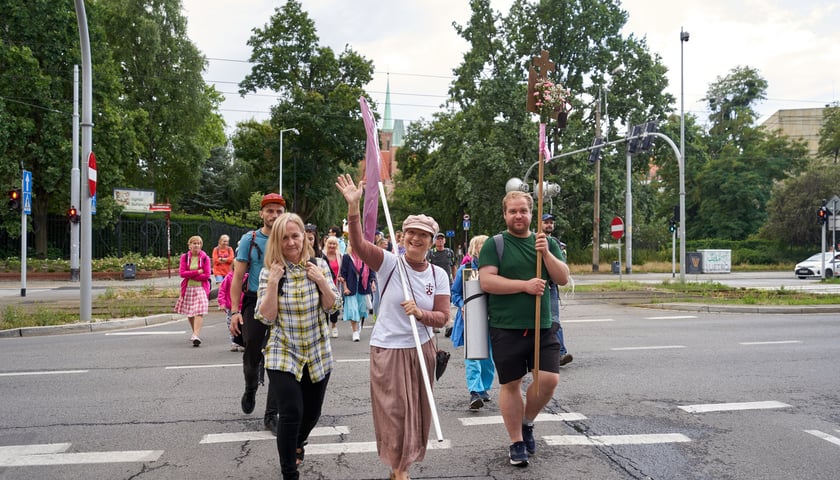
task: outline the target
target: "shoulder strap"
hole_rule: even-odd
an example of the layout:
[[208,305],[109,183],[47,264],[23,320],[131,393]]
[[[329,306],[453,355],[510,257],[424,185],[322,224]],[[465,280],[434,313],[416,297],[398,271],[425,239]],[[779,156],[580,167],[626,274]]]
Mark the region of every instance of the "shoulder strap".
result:
[[251,238],[249,247],[248,260],[248,269],[250,269],[251,257],[251,253],[254,248],[257,248],[258,259],[261,259],[262,254],[262,250],[256,242],[256,230],[251,230]]
[[504,241],[502,233],[500,233],[493,236],[493,239],[495,243],[497,255],[499,263],[499,266],[501,266],[504,250]]

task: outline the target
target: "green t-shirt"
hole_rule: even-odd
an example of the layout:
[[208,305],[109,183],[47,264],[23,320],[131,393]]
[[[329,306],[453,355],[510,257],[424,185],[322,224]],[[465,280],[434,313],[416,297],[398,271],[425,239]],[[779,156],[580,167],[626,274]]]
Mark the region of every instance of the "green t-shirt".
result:
[[[502,234],[504,242],[504,249],[500,266],[495,242],[492,236],[485,241],[479,256],[479,268],[486,266],[497,266],[499,275],[511,279],[528,280],[536,276],[536,266],[535,233],[526,238],[518,238],[506,231]],[[536,304],[534,296],[526,293],[517,293],[506,295],[488,294],[489,323],[491,327],[507,329],[534,329]],[[541,328],[549,328],[551,323],[550,296],[548,292],[548,282],[541,298],[540,317]],[[550,250],[555,257],[560,258],[562,253],[556,242],[549,242]],[[547,281],[550,277],[544,264],[540,276]]]

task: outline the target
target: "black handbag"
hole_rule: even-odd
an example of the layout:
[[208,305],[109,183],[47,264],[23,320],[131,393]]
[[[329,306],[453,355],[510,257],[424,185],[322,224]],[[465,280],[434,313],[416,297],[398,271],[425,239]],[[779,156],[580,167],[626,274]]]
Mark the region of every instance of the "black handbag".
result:
[[436,350],[436,361],[435,376],[436,380],[439,380],[445,371],[449,361],[451,354],[443,350]]

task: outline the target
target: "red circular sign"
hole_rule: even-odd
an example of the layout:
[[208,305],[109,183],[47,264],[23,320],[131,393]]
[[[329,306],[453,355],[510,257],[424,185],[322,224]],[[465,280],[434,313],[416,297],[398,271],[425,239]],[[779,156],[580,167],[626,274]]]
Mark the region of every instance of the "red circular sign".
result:
[[624,225],[623,220],[617,216],[612,219],[611,226],[611,235],[617,240],[624,236]]
[[96,159],[93,151],[91,151],[89,156],[88,167],[88,183],[90,196],[92,197],[96,195],[97,172],[96,167]]

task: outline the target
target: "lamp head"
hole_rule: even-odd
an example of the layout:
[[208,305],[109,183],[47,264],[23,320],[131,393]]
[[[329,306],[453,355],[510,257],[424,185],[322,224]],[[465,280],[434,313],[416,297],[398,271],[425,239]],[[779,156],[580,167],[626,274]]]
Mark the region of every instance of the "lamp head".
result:
[[680,38],[681,42],[685,42],[689,41],[689,32],[683,31],[681,31],[680,36]]
[[521,191],[527,193],[529,192],[529,188],[527,184],[517,177],[513,177],[506,182],[505,189],[506,192],[517,191]]

